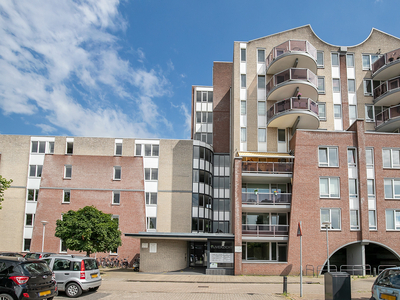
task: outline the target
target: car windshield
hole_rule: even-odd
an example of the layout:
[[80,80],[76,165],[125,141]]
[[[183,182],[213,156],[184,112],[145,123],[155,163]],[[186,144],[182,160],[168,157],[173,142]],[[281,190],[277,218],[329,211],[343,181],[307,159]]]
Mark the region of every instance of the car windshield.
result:
[[91,259],[86,259],[84,260],[85,266],[85,270],[93,270],[98,269],[98,267],[96,261],[97,260]]
[[389,287],[400,288],[400,270],[386,270],[378,280],[377,284],[381,286],[385,286]]
[[27,262],[29,263],[25,263],[21,264],[21,266],[25,272],[27,272],[31,275],[39,275],[44,273],[51,272],[51,271],[46,263],[47,262]]
[[29,253],[25,255],[25,258],[31,258],[38,259],[40,255],[35,253]]

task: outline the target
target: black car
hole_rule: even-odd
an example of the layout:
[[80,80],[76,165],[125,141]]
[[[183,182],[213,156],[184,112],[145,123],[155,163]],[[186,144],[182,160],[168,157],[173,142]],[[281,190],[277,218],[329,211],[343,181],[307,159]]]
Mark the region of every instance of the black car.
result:
[[50,300],[57,295],[57,287],[54,275],[45,262],[38,260],[27,260],[23,258],[0,256],[0,300],[14,300],[29,299],[31,300],[46,299]]
[[56,253],[44,252],[30,252],[24,255],[26,256],[24,256],[26,259],[30,258],[28,259],[39,259],[50,256],[51,255],[55,254]]

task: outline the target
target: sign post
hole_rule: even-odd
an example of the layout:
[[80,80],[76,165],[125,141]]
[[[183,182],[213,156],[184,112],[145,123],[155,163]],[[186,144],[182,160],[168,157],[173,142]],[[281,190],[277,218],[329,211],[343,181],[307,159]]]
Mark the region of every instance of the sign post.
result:
[[301,220],[298,224],[297,236],[301,237],[300,238],[300,297],[304,296],[303,295],[303,286],[302,278],[303,274],[302,265],[302,235]]

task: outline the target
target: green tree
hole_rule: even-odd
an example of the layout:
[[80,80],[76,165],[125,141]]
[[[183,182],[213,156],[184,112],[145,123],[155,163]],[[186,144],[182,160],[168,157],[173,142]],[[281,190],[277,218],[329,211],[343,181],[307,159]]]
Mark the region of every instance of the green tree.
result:
[[4,191],[8,189],[13,181],[12,179],[8,180],[0,175],[0,209],[2,209],[1,202],[5,201],[4,200]]
[[86,252],[89,257],[91,253],[100,252],[108,252],[113,251],[122,244],[121,239],[121,232],[118,228],[118,219],[112,219],[112,214],[106,214],[92,206],[87,206],[76,211],[71,210],[62,215],[62,220],[56,220],[56,227],[55,236],[63,240],[65,243],[68,249],[82,252]]

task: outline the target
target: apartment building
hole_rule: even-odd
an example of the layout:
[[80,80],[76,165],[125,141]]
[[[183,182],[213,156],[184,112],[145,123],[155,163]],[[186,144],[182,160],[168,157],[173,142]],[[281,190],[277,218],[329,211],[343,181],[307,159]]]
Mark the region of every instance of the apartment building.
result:
[[[41,250],[43,240],[46,252],[69,252],[60,240],[54,237],[55,222],[67,210],[93,205],[119,219],[124,242],[115,252],[101,255],[141,256],[140,270],[147,272],[171,271],[191,267],[203,268],[206,274],[254,274],[277,275],[300,274],[300,232],[303,246],[303,273],[316,274],[327,270],[328,258],[332,270],[366,273],[379,266],[400,265],[400,203],[400,138],[399,133],[400,39],[375,29],[362,43],[354,46],[336,46],[322,41],[308,25],[250,41],[234,43],[232,62],[214,62],[212,86],[192,86],[191,140],[122,139],[73,137],[0,136],[0,174],[15,181],[0,212],[0,227],[9,229],[0,238],[2,250],[16,251]],[[43,221],[48,221],[43,239]]]

